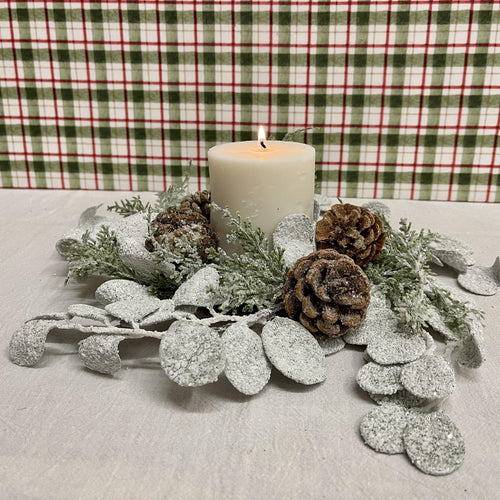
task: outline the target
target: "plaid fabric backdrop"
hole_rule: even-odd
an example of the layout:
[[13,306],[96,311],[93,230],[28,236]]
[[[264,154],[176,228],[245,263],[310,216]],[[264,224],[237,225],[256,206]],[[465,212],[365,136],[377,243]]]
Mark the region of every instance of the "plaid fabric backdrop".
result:
[[203,188],[208,184],[207,149],[216,143],[254,139],[260,123],[277,139],[298,128],[314,127],[303,138],[317,150],[317,190],[331,196],[479,201],[500,202],[500,154],[498,150],[500,118],[500,7],[496,1],[257,1],[69,1],[61,2],[0,2],[0,170],[2,187],[69,189],[162,190],[184,174],[191,159],[196,168],[191,188]]

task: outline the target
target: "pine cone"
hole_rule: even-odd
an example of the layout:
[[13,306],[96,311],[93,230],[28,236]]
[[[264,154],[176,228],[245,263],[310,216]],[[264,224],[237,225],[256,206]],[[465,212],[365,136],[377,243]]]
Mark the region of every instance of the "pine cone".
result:
[[211,193],[207,190],[202,191],[191,194],[186,195],[182,200],[180,204],[180,209],[189,209],[195,212],[200,213],[210,222],[211,197]]
[[381,218],[366,208],[350,204],[336,204],[331,207],[317,223],[315,237],[318,249],[333,249],[352,258],[358,266],[364,266],[378,257],[385,242],[384,224]]
[[368,278],[360,267],[349,257],[330,249],[315,251],[307,256],[300,258],[288,272],[284,290],[285,309],[289,317],[297,320],[312,333],[321,336],[337,337],[345,333],[348,328],[359,326],[365,317],[370,298],[370,286]]
[[[179,209],[170,206],[167,210],[158,214],[151,224],[154,236],[157,242],[162,245],[174,243],[177,238],[185,237],[195,247],[202,261],[206,263],[209,260],[206,253],[207,248],[217,248],[217,235],[211,229],[206,218],[199,213],[186,209]],[[152,252],[154,248],[152,240],[146,240],[145,245],[148,250]]]

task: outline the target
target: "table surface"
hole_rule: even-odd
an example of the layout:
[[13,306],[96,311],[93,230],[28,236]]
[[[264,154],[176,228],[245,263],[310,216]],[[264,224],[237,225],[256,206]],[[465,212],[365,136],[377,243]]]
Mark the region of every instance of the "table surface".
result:
[[[376,406],[356,384],[355,375],[363,363],[361,349],[350,346],[327,359],[327,381],[309,388],[293,383],[274,371],[268,386],[258,396],[246,397],[236,392],[224,377],[215,384],[193,389],[182,388],[169,380],[161,369],[157,357],[157,340],[126,341],[121,349],[124,369],[113,377],[100,375],[84,368],[76,352],[77,337],[49,336],[45,357],[35,368],[22,368],[8,360],[8,345],[12,332],[26,320],[40,313],[63,311],[72,303],[91,303],[97,279],[64,285],[67,264],[56,253],[54,245],[63,232],[75,226],[81,211],[90,206],[132,196],[123,192],[41,191],[1,190],[0,282],[2,289],[1,311],[0,404],[0,498],[68,499],[113,498],[225,499],[230,498],[498,498],[500,461],[499,456],[500,374],[498,325],[500,321],[499,296],[473,298],[486,313],[485,337],[487,360],[479,370],[458,370],[456,390],[444,404],[444,411],[456,422],[465,439],[467,452],[463,466],[450,476],[436,477],[425,475],[412,466],[405,455],[380,455],[363,444],[358,428],[361,417]],[[418,227],[425,227],[465,241],[474,249],[477,264],[490,266],[500,251],[500,205],[463,203],[386,201],[395,219],[406,216]],[[451,271],[442,279],[449,284],[456,282]],[[144,199],[153,199],[153,193],[143,193]],[[360,205],[365,200],[349,200]]]

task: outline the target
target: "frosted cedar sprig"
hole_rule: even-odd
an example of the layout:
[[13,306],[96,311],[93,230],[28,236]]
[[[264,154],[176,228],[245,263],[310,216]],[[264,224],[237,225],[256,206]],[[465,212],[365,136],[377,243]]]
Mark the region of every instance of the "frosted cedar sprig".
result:
[[[281,303],[286,274],[286,269],[283,257],[284,250],[280,248],[271,250],[269,242],[260,228],[254,228],[249,220],[243,220],[239,214],[233,216],[228,209],[223,209],[222,212],[232,229],[228,237],[228,242],[238,242],[243,249],[243,253],[236,253],[229,255],[220,248],[216,251],[208,249],[210,254],[214,261],[214,265],[220,276],[220,284],[216,292],[221,299],[220,308],[224,312],[241,310],[246,313],[251,312],[255,309],[276,308]],[[212,204],[212,210],[222,210],[217,205]]]
[[96,275],[107,276],[112,278],[129,279],[143,283],[136,271],[122,261],[118,252],[118,244],[115,233],[107,226],[102,226],[94,236],[91,236],[90,230],[83,234],[81,241],[73,240],[67,240],[67,244],[64,252],[64,256],[69,263],[66,283],[72,278],[80,278],[92,275]]
[[387,239],[379,257],[364,269],[373,285],[382,291],[390,301],[393,309],[397,315],[400,322],[408,325],[415,331],[421,331],[428,325],[427,321],[432,312],[433,308],[437,308],[446,325],[460,336],[468,335],[472,319],[482,319],[483,313],[473,307],[470,303],[453,297],[449,290],[442,287],[435,278],[435,274],[430,267],[431,263],[438,263],[430,244],[440,236],[428,230],[415,231],[406,219],[400,219],[399,229],[395,230],[391,227],[388,221],[384,217],[384,223]]
[[[188,192],[188,187],[189,175],[186,175],[182,182],[170,185],[165,192],[155,193],[156,199],[153,204],[148,202],[144,203],[139,194],[129,199],[125,199],[118,201],[107,207],[107,211],[113,211],[124,217],[128,217],[138,213],[147,213],[148,211],[161,212],[172,206],[177,206]],[[191,162],[189,167],[191,169]]]
[[116,202],[112,205],[107,206],[107,211],[113,211],[117,213],[123,217],[128,217],[137,213],[145,212],[151,208],[151,206],[149,202],[144,203],[138,194],[130,199],[126,199],[120,200]]

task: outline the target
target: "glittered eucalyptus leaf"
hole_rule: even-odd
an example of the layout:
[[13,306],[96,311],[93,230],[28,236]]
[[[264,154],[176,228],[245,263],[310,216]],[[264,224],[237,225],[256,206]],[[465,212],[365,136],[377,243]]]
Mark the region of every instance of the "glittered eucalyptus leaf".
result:
[[368,345],[372,339],[375,339],[383,334],[388,334],[397,330],[397,320],[395,315],[387,305],[385,297],[376,291],[372,290],[366,316],[363,322],[359,327],[349,329],[346,334],[342,337],[346,343],[356,345]]
[[459,430],[449,417],[441,412],[434,412],[429,414],[415,414],[403,431],[403,440],[406,452],[412,463],[423,472],[432,475],[445,475],[454,471],[463,463],[465,455],[465,446],[463,438]]
[[78,227],[87,229],[100,223],[107,221],[110,218],[103,216],[97,215],[97,210],[103,205],[101,204],[89,207],[82,212],[79,218]]
[[367,352],[372,359],[376,362],[383,365],[406,363],[416,360],[426,352],[426,341],[424,337],[418,333],[412,331],[408,328],[404,329],[400,327],[398,330],[383,333],[371,340],[367,347]]
[[113,224],[113,219],[105,216],[97,215],[97,211],[101,205],[88,207],[80,216],[78,226],[65,233],[61,239],[56,242],[56,248],[58,252],[63,258],[67,259],[70,251],[75,244],[81,243],[82,237],[87,230],[94,234],[103,224]]
[[[118,245],[118,253],[122,261],[127,265],[134,269],[140,276],[146,280],[150,280],[158,267],[153,254],[146,249],[145,242],[148,236],[148,220],[144,213],[138,213],[125,218],[120,219],[119,223],[115,225],[114,230]],[[162,271],[167,272],[173,266],[163,266]],[[149,217],[154,217],[156,213],[151,213]]]
[[12,361],[16,364],[22,366],[33,366],[40,360],[43,355],[45,348],[45,344],[48,333],[53,329],[57,328],[58,322],[53,320],[31,320],[26,322],[19,328],[15,331],[10,341],[9,350],[9,354]]
[[391,212],[389,207],[385,204],[381,202],[377,201],[372,201],[370,202],[364,203],[363,206],[372,212],[382,217],[387,221],[390,221],[391,216]]
[[446,360],[442,356],[436,355],[426,355],[414,361],[403,366],[400,379],[402,385],[407,391],[416,396],[422,398],[431,399],[442,398],[450,395],[455,390],[455,378],[454,371]]
[[297,322],[288,318],[276,317],[264,326],[262,332],[262,340],[265,352],[271,363],[285,376],[300,383],[308,385],[323,382],[326,378],[326,366],[324,353],[316,340],[307,329]]
[[283,219],[278,225],[275,230],[272,237],[273,244],[275,249],[280,248],[284,249],[283,257],[287,268],[292,267],[299,258],[310,254],[315,251],[314,230],[314,226],[309,217],[303,214],[291,214]]
[[346,344],[342,337],[326,337],[324,338],[318,339],[318,343],[322,350],[325,356],[329,356],[330,355],[338,352],[344,348]]
[[460,337],[460,333],[450,328],[445,322],[443,317],[435,306],[430,306],[428,311],[427,324],[435,331],[442,335],[445,339],[450,340],[458,340]]
[[265,354],[260,336],[243,323],[236,323],[228,328],[222,336],[222,340],[226,357],[226,361],[225,374],[230,383],[240,392],[247,395],[252,395],[256,394],[262,390],[268,382],[271,374],[271,365],[267,359]]
[[315,194],[314,196],[314,200],[319,206],[320,213],[321,212],[325,212],[330,209],[333,203],[333,201],[331,198],[324,195],[319,194]]
[[225,367],[225,358],[223,345],[219,335],[216,331],[208,327],[194,322],[184,321],[175,321],[163,336],[160,343],[159,353],[161,365],[168,377],[173,381],[182,386],[196,387],[215,382]]
[[495,295],[500,284],[500,257],[497,257],[494,263],[491,267],[485,267],[475,266],[469,267],[465,273],[459,275],[457,279],[459,284],[468,291],[480,295]]
[[380,365],[374,362],[369,362],[359,370],[356,378],[358,385],[364,390],[373,394],[388,395],[395,394],[398,390],[402,389],[400,378],[402,367],[401,365]]
[[87,368],[94,371],[105,374],[113,374],[121,369],[121,361],[118,348],[120,342],[127,337],[119,335],[92,335],[79,342],[79,354]]
[[173,299],[166,299],[161,301],[160,306],[157,310],[143,318],[138,325],[142,328],[148,327],[162,323],[163,323],[173,318],[175,314],[175,305]]
[[479,321],[473,321],[470,326],[470,331],[468,336],[463,341],[456,355],[456,361],[461,365],[468,368],[479,368],[483,363],[485,356],[485,352],[483,331],[483,327]]
[[161,304],[161,300],[153,296],[144,297],[125,300],[112,303],[105,306],[106,312],[113,316],[133,325],[137,323],[150,314],[158,310]]
[[217,290],[219,283],[219,274],[217,270],[212,267],[208,266],[199,270],[190,278],[179,286],[173,297],[174,302],[176,306],[185,305],[191,305],[201,307],[211,307],[216,303],[217,299],[216,295],[212,290]]
[[434,239],[429,245],[433,254],[443,263],[461,272],[465,272],[469,266],[471,266],[475,263],[472,249],[464,243],[447,236],[439,234],[435,234]]
[[105,305],[124,300],[139,298],[150,297],[147,287],[134,281],[123,279],[111,279],[100,285],[96,290],[95,297],[101,304]]
[[402,406],[407,408],[419,407],[430,402],[427,399],[418,397],[411,394],[404,389],[402,389],[391,395],[385,395],[369,393],[370,398],[380,405],[390,404],[394,404]]
[[362,437],[366,444],[375,450],[382,453],[393,454],[404,453],[405,449],[403,439],[403,432],[408,423],[408,416],[409,410],[399,405],[393,404],[386,404],[370,411],[362,418],[360,425],[360,432]]

